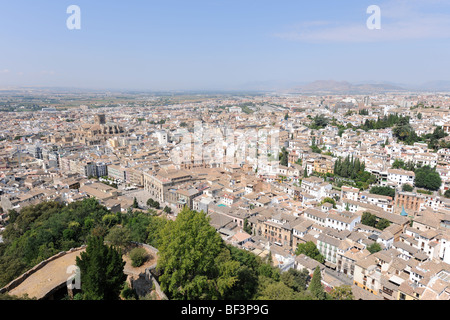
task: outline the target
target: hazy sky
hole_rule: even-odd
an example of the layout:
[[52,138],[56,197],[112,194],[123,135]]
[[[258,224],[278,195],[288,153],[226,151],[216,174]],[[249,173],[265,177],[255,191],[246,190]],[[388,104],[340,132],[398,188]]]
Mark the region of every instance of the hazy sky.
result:
[[[57,0],[0,0],[0,86],[58,86],[63,87],[160,90],[237,88],[246,83],[271,81],[278,82],[302,82],[318,80],[385,81],[404,83],[421,83],[433,80],[450,80],[450,0],[369,0],[334,1],[232,0],[160,0],[108,0],[73,1]],[[81,30],[69,30],[65,23],[70,14],[66,13],[68,5],[78,5],[81,10]],[[365,24],[370,15],[366,11],[370,5],[378,5],[381,10],[381,30],[369,30]]]

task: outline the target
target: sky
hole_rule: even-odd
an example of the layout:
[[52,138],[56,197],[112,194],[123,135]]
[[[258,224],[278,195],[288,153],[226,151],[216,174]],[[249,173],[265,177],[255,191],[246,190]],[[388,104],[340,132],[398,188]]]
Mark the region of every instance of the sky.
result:
[[[258,83],[292,84],[323,80],[358,82],[383,81],[404,84],[418,84],[436,80],[450,80],[450,0],[315,0],[201,0],[160,0],[108,0],[85,1],[81,0],[0,0],[0,86],[43,86],[100,89],[151,90],[223,90],[245,88]],[[66,10],[71,4],[80,7],[80,29],[70,30],[65,22],[72,16]],[[366,10],[372,5],[380,7],[380,29],[369,30],[366,23],[372,14]]]

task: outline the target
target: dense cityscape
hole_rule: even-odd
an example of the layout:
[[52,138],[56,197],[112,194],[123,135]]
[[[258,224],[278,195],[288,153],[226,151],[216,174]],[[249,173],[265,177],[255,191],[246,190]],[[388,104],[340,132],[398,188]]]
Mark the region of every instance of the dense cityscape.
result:
[[[449,300],[450,293],[450,95],[446,93],[391,92],[366,95],[273,93],[142,93],[54,92],[42,89],[12,90],[1,93],[1,143],[0,182],[2,238],[0,264],[1,295],[42,299],[91,298],[83,289],[83,270],[81,281],[82,294],[66,287],[67,269],[91,245],[88,235],[99,236],[123,251],[125,276],[120,280],[120,298],[125,299],[257,299]],[[170,257],[184,255],[186,250],[195,250],[198,261],[177,265]],[[50,268],[55,281],[41,282]],[[192,277],[180,277],[176,272],[185,267],[184,274],[193,273]],[[200,247],[184,248],[190,243],[204,243]],[[202,281],[216,281],[213,289]],[[53,270],[52,263],[60,263],[58,271]]]
[[[241,316],[258,318],[348,316],[361,307],[361,316],[411,312],[413,317],[422,303],[447,303],[450,295],[450,1],[411,0],[285,1],[262,0],[78,1],[3,1],[0,12],[0,173],[0,303],[4,303],[3,311],[29,311],[32,315],[87,316],[92,309],[104,318],[109,311],[114,318],[143,316],[153,318],[215,318]],[[415,307],[384,308],[387,302],[411,301]]]

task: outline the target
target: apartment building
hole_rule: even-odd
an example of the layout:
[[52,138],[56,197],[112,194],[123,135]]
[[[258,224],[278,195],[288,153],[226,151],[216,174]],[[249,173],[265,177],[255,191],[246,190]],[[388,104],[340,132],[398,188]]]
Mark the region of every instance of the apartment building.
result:
[[402,184],[407,184],[414,185],[415,178],[415,174],[413,171],[409,171],[401,169],[388,169],[387,171],[388,175],[387,177],[388,181],[394,183],[397,187],[401,188]]
[[107,168],[108,173],[108,177],[117,180],[124,182],[128,181],[127,180],[127,169],[123,167],[120,165],[110,164],[112,165],[108,165],[108,170]]
[[394,207],[395,211],[400,212],[404,208],[407,212],[416,213],[422,210],[424,206],[425,201],[423,195],[417,193],[402,191],[397,191],[394,200]]
[[388,196],[373,194],[372,194],[368,192],[361,192],[359,196],[359,200],[360,202],[372,204],[377,206],[381,208],[385,211],[392,213],[394,208],[393,204],[394,202],[392,197]]
[[163,203],[167,198],[169,189],[177,185],[187,182],[192,181],[193,178],[191,174],[182,170],[172,170],[168,171],[164,170],[161,170],[154,174],[144,172],[144,188],[150,195],[153,200]]

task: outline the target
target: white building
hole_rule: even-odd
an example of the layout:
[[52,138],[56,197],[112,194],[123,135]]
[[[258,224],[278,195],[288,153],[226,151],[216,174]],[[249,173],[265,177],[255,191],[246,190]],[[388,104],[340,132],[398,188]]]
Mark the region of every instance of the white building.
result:
[[390,182],[395,183],[400,188],[403,184],[407,184],[414,185],[415,178],[415,174],[413,171],[409,171],[401,169],[388,169],[388,174],[387,178]]

